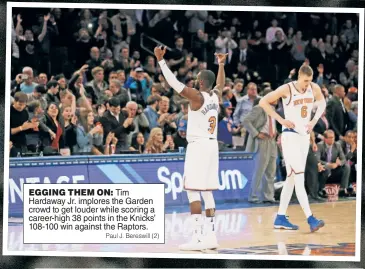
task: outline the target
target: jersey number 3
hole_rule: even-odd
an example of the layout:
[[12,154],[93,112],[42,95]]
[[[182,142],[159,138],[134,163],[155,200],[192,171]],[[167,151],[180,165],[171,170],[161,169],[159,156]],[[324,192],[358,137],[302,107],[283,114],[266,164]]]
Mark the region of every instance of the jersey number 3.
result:
[[307,110],[307,106],[303,106],[301,109],[301,116],[302,118],[306,118],[308,113]]
[[207,130],[212,134],[213,134],[215,130],[216,126],[216,117],[212,116],[211,116],[208,121],[209,123],[209,127],[211,127]]

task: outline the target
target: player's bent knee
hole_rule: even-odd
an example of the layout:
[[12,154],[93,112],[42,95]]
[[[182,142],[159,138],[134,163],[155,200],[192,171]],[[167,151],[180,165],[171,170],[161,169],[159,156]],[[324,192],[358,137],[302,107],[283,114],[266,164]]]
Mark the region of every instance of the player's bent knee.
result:
[[203,202],[204,200],[205,209],[211,209],[215,208],[215,203],[213,195],[214,194],[210,191],[203,191],[202,194]]
[[199,191],[195,191],[187,190],[187,195],[189,203],[192,203],[197,201],[201,201],[200,193]]

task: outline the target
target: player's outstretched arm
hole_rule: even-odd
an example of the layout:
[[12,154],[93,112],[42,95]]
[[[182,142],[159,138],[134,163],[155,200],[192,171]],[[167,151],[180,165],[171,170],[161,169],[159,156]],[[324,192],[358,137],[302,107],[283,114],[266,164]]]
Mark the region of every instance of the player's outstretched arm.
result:
[[315,100],[315,104],[317,107],[316,113],[315,114],[312,120],[312,126],[315,126],[318,121],[326,109],[326,102],[319,85],[315,83],[311,83]]
[[193,104],[193,108],[196,104],[196,106],[202,105],[204,101],[203,97],[199,91],[193,88],[188,87],[184,84],[177,80],[176,76],[174,75],[167,65],[163,57],[166,52],[166,48],[158,47],[157,46],[154,50],[155,55],[159,64],[161,68],[161,70],[166,80],[170,86],[182,96],[188,99]]
[[293,128],[295,127],[293,123],[289,121],[284,119],[272,108],[271,104],[280,99],[289,95],[289,89],[287,85],[282,85],[274,91],[266,95],[260,100],[259,105],[260,106],[265,110],[265,112],[273,118],[277,120],[280,124],[285,126],[288,128]]
[[216,85],[214,89],[218,96],[220,101],[222,100],[222,93],[224,88],[225,82],[226,77],[225,76],[224,64],[228,55],[228,54],[219,53],[215,53],[215,55],[217,58],[218,63],[219,65],[217,77],[216,81]]

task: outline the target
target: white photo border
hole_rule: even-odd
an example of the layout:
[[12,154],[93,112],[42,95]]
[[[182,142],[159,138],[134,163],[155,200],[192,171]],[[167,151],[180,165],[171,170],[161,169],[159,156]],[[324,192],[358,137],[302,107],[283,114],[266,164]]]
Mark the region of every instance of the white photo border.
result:
[[9,123],[10,117],[10,108],[11,62],[11,48],[12,8],[16,7],[39,8],[84,8],[86,4],[88,8],[99,9],[130,9],[169,10],[204,10],[213,11],[217,10],[224,11],[248,11],[273,12],[277,11],[307,13],[359,13],[359,48],[358,99],[358,115],[363,115],[364,59],[364,8],[326,7],[314,7],[258,6],[196,5],[135,4],[83,3],[57,3],[35,2],[7,2],[6,33],[6,68],[5,113],[4,128],[5,132],[4,139],[4,180],[3,233],[3,255],[20,256],[49,256],[55,257],[59,256],[76,257],[112,257],[135,258],[175,258],[200,259],[253,260],[277,260],[300,261],[347,261],[360,262],[361,248],[361,229],[362,173],[363,123],[361,118],[358,119],[358,142],[357,159],[360,160],[357,165],[357,186],[356,209],[355,256],[316,256],[282,255],[275,256],[271,255],[208,254],[161,253],[141,253],[100,252],[42,251],[8,251],[8,215],[9,207],[8,203],[9,191],[9,155],[10,127]]

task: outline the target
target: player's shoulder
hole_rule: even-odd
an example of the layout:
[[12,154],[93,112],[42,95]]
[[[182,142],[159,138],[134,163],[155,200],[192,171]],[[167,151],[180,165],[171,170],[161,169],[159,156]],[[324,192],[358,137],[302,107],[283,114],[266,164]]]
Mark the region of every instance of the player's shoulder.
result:
[[319,86],[320,85],[314,82],[311,82],[310,84],[310,88],[314,91],[320,91],[321,89],[321,87]]
[[286,98],[290,97],[291,93],[291,89],[289,83],[285,83],[281,85],[274,90],[274,92],[275,92],[277,96],[284,98]]

